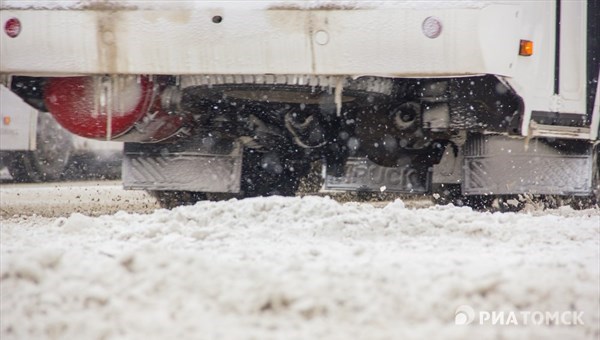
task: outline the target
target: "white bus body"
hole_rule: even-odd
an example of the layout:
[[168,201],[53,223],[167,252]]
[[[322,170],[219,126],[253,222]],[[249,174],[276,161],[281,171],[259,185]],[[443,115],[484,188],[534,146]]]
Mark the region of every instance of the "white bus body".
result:
[[[378,163],[372,167],[408,167],[420,174],[416,184],[404,178],[397,191],[410,191],[415,185],[430,193],[433,184],[461,184],[462,195],[527,193],[588,195],[595,189],[597,143],[600,118],[598,99],[600,8],[597,1],[536,1],[53,1],[3,1],[0,19],[6,30],[1,36],[0,76],[3,82],[32,105],[46,108],[70,131],[93,138],[126,141],[130,147],[125,163],[126,187],[154,190],[212,192],[243,192],[244,172],[248,151],[259,153],[258,160],[273,157],[303,164],[323,157],[332,183],[347,181],[348,158]],[[531,158],[529,142],[552,144],[540,157],[548,160],[476,187],[471,179],[486,174],[476,169],[476,159],[485,158],[486,167],[495,167],[486,148],[473,149],[480,139],[512,143],[519,136],[523,142],[522,157]],[[565,161],[550,155],[556,147],[574,151],[574,167],[588,173],[582,187],[572,183],[546,190],[554,178],[521,181],[542,184],[521,186],[506,184],[550,165],[566,170]],[[196,168],[198,173],[175,181],[163,178],[182,175],[162,163],[159,158],[179,157],[182,150],[201,150],[193,157],[178,166]],[[219,140],[233,145],[220,151],[197,146],[216,130]],[[454,175],[444,177],[438,170],[450,161],[450,150],[462,165]],[[414,165],[441,148],[441,154],[424,167]],[[368,179],[342,188],[375,189]],[[206,173],[222,173],[228,178],[216,186]],[[184,143],[159,156],[146,156],[164,146]]]

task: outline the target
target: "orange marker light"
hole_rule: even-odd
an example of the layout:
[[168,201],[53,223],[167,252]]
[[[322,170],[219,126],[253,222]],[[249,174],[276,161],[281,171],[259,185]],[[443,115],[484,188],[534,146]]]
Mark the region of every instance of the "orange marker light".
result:
[[11,117],[9,116],[4,116],[3,119],[3,124],[7,126],[10,125],[11,121]]
[[533,53],[533,41],[525,40],[520,40],[520,42],[519,55],[524,56],[531,56]]

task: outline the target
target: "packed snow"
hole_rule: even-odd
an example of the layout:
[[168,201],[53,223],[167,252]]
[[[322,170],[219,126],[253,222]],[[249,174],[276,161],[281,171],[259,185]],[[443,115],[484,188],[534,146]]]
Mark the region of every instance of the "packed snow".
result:
[[[1,338],[122,339],[160,338],[287,339],[339,339],[530,338],[597,339],[600,335],[600,219],[598,210],[575,211],[569,208],[534,213],[484,213],[446,205],[412,210],[399,200],[380,208],[366,203],[340,203],[325,197],[284,198],[272,197],[218,202],[200,202],[195,205],[143,214],[121,212],[95,217],[74,213],[68,217],[52,218],[25,216],[1,219]],[[457,307],[464,305],[479,311],[529,312],[578,312],[584,324],[523,325],[478,324],[478,319],[468,325],[455,325]]]

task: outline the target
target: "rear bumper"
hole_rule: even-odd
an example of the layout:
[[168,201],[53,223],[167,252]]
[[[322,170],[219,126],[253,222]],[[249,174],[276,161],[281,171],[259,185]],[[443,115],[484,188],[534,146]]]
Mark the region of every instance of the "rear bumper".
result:
[[[18,18],[22,24],[21,34],[16,39],[0,33],[1,58],[0,73],[27,75],[57,75],[117,73],[125,74],[292,74],[412,76],[417,77],[482,74],[512,75],[518,49],[519,6],[494,4],[469,8],[455,5],[450,8],[438,8],[430,4],[423,8],[387,7],[307,9],[272,7],[256,8],[235,6],[233,2],[211,3],[212,7],[200,6],[198,2],[190,2],[190,8],[45,10],[27,9],[3,9],[0,14],[2,24],[11,17]],[[441,35],[433,40],[425,36],[422,30],[423,19],[431,16],[439,18],[443,26]],[[222,22],[213,22],[214,16],[221,16]]]

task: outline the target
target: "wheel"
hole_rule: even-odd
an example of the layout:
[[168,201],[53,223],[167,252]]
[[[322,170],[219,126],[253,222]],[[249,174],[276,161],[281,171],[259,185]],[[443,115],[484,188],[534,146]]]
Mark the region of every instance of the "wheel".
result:
[[283,157],[281,158],[274,154],[270,153],[262,153],[251,149],[244,152],[243,160],[241,184],[241,189],[239,193],[213,193],[182,191],[149,191],[158,201],[161,207],[169,209],[182,205],[192,205],[201,200],[221,201],[235,198],[240,199],[253,197],[279,195],[280,196],[294,196],[297,190],[301,179],[310,171],[310,164],[299,161],[293,162],[285,162]]
[[263,153],[253,150],[247,150],[244,154],[244,159],[242,171],[241,193],[243,197],[272,196],[272,195],[287,196],[294,196],[300,183],[301,178],[305,176],[311,168],[308,162],[297,161],[293,162],[274,153]]
[[494,202],[495,196],[479,195],[463,195],[462,193],[460,184],[440,184],[438,188],[435,188],[433,196],[435,203],[441,205],[453,204],[456,206],[468,206],[476,210],[487,210],[491,208]]
[[241,189],[239,193],[207,193],[207,199],[217,201],[235,198],[240,199],[253,197],[270,196],[276,195],[281,196],[294,196],[298,189],[301,179],[309,173],[310,169],[310,163],[299,161],[288,161],[285,157],[281,157],[274,153],[265,153],[250,149],[245,151],[243,160]]
[[156,198],[159,204],[162,208],[169,209],[184,205],[192,205],[199,201],[206,199],[206,195],[200,192],[182,191],[170,191],[156,190],[154,191],[149,191],[150,194]]
[[310,163],[298,161],[293,162],[287,161],[272,153],[263,153],[251,149],[244,151],[241,185],[241,189],[239,193],[206,193],[208,199],[214,201],[228,200],[233,198],[240,199],[246,198],[277,195],[280,196],[294,196],[300,184],[301,179],[309,173],[310,169]]
[[71,134],[58,125],[49,113],[44,113],[40,112],[38,115],[38,122],[36,136],[36,150],[27,152],[15,152],[10,154],[7,167],[14,180],[18,182],[32,182],[53,181],[61,179],[69,165],[70,157],[74,148]]
[[593,194],[595,195],[580,197],[571,197],[569,203],[570,207],[576,210],[591,209],[597,206],[598,204],[598,199],[597,194]]
[[525,206],[526,202],[515,195],[508,196],[501,196],[493,198],[492,201],[491,208],[496,211],[505,212],[518,212],[522,210]]

